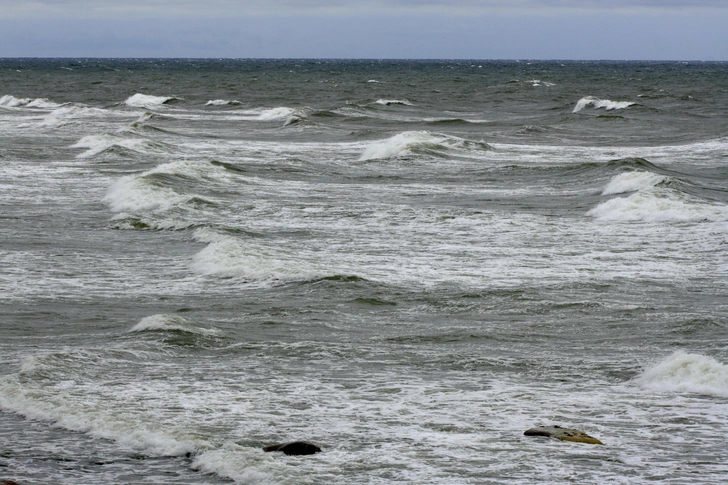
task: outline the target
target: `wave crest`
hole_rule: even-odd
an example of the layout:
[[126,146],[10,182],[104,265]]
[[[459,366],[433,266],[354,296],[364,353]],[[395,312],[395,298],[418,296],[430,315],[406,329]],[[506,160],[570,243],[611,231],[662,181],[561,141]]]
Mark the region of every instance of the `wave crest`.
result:
[[207,336],[217,336],[222,333],[216,329],[204,328],[195,326],[188,320],[180,316],[168,314],[156,314],[144,318],[129,330],[130,333],[138,332],[157,331],[161,331],[166,332],[171,331],[175,331],[188,333]]
[[656,365],[648,369],[640,376],[636,380],[641,387],[652,390],[667,392],[690,392],[708,394],[728,397],[728,366],[710,357],[698,354],[690,354],[681,350],[674,353]]
[[155,96],[138,93],[131,96],[125,100],[125,104],[132,107],[151,108],[165,104],[173,100],[180,99],[173,96]]
[[719,221],[728,221],[728,206],[710,204],[692,199],[676,191],[658,187],[651,187],[639,191],[627,197],[618,197],[604,202],[587,212],[588,215],[604,221],[678,222]]
[[369,146],[360,157],[359,161],[390,158],[424,152],[441,154],[452,150],[463,151],[475,151],[492,150],[491,146],[482,141],[476,142],[452,136],[426,131],[411,131],[401,133],[392,137]]
[[650,172],[636,170],[632,171],[624,172],[613,177],[604,189],[602,195],[618,194],[646,189],[657,185],[668,179],[668,177]]
[[588,96],[580,99],[577,103],[572,112],[574,113],[578,112],[591,105],[595,109],[602,108],[606,110],[624,109],[636,104],[637,103],[626,101],[615,101],[599,99],[598,97]]
[[379,99],[374,103],[387,106],[392,105],[402,105],[411,106],[413,105],[409,100],[405,99]]

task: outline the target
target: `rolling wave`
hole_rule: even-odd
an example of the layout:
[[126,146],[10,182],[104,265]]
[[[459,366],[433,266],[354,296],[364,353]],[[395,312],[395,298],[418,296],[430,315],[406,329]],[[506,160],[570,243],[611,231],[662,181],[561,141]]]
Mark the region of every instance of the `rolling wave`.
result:
[[390,138],[373,144],[366,148],[360,157],[360,161],[391,158],[416,154],[433,154],[441,156],[453,151],[462,152],[476,152],[492,150],[491,146],[482,141],[472,141],[453,136],[425,131],[410,131],[401,133]]
[[592,96],[588,96],[580,99],[577,103],[572,112],[576,113],[582,110],[588,106],[593,106],[594,109],[598,109],[602,108],[606,110],[624,109],[636,104],[637,103],[626,101],[614,101],[601,99]]

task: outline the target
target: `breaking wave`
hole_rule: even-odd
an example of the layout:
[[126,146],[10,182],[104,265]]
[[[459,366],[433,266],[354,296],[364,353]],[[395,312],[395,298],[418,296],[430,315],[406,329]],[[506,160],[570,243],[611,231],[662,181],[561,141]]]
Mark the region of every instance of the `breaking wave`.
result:
[[0,100],[0,106],[11,108],[21,107],[45,109],[55,109],[63,105],[51,101],[45,98],[38,98],[34,99],[28,98],[17,98],[11,95],[4,95]]
[[274,121],[285,120],[284,125],[291,125],[303,121],[308,118],[308,109],[302,109],[283,107],[276,107],[278,108],[245,110],[243,113],[247,119],[262,121]]
[[216,336],[222,333],[216,329],[204,328],[195,326],[188,320],[179,316],[168,314],[158,314],[149,316],[144,318],[129,330],[130,333],[136,332],[157,331],[175,331],[188,333],[207,336]]
[[574,113],[578,112],[591,105],[595,109],[602,108],[606,110],[625,109],[637,103],[626,101],[614,101],[601,99],[592,96],[588,96],[580,99],[577,103],[572,112]]
[[163,105],[173,100],[180,99],[173,96],[155,96],[138,93],[131,96],[125,100],[125,104],[132,107],[151,108]]
[[396,99],[379,99],[374,103],[387,106],[392,105],[401,105],[412,106],[412,103],[408,100],[404,99],[400,100]]
[[235,100],[229,100],[217,99],[215,100],[209,100],[206,104],[206,106],[227,106],[231,105],[235,106],[243,104],[239,101]]
[[110,134],[104,134],[100,135],[92,135],[84,137],[72,146],[71,144],[71,148],[86,148],[86,151],[76,156],[79,159],[89,158],[116,148],[121,148],[138,152],[143,152],[147,153],[156,151],[158,152],[164,150],[164,145],[160,143],[138,138],[124,138]]
[[254,281],[264,283],[272,283],[311,279],[322,274],[314,268],[307,268],[299,258],[293,258],[291,253],[283,249],[272,246],[260,246],[248,241],[244,241],[231,236],[221,234],[208,228],[200,228],[195,231],[194,237],[197,241],[209,244],[205,248],[194,256],[192,268],[202,275],[240,278],[247,281]]
[[612,179],[604,189],[602,195],[618,194],[646,189],[657,185],[668,179],[665,176],[649,172],[636,170],[622,173],[613,177]]
[[650,187],[638,191],[627,197],[617,197],[604,202],[589,211],[587,215],[606,221],[677,222],[722,221],[728,221],[728,206],[723,205],[711,204],[694,199],[672,189],[659,187]]
[[681,350],[674,353],[646,371],[635,380],[640,386],[646,389],[665,392],[687,392],[707,394],[728,397],[728,366],[711,357],[698,354],[691,354]]
[[83,106],[71,105],[67,105],[54,110],[44,117],[43,121],[39,122],[39,126],[48,127],[56,127],[71,123],[80,119],[84,119],[101,117],[105,117],[108,113],[106,110],[98,108],[94,108]]
[[442,155],[450,151],[479,151],[492,150],[491,146],[482,141],[475,142],[453,136],[425,131],[412,131],[401,133],[390,138],[371,145],[363,152],[359,159],[361,161],[377,159],[383,159],[411,155],[418,153],[426,153]]

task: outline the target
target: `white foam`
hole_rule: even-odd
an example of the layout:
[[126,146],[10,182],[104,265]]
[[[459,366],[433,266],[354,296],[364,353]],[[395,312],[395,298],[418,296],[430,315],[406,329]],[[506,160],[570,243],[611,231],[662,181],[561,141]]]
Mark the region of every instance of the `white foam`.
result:
[[0,100],[0,106],[8,107],[13,108],[11,107],[16,107],[25,106],[33,101],[28,98],[17,98],[11,95],[4,95]]
[[192,467],[206,473],[211,473],[234,480],[236,484],[255,485],[277,485],[285,481],[281,475],[287,475],[291,473],[284,464],[279,463],[271,456],[256,448],[246,447],[227,441],[220,449],[206,451],[195,456]]
[[26,107],[38,108],[43,109],[55,109],[61,107],[62,105],[49,100],[46,98],[38,98],[29,102]]
[[292,253],[284,249],[269,245],[260,246],[250,241],[245,241],[229,236],[221,234],[206,228],[196,229],[194,234],[195,240],[209,244],[193,257],[192,267],[196,272],[205,275],[240,278],[249,281],[268,283],[279,281],[290,281],[314,278],[322,272],[307,266],[302,259],[294,258]]
[[71,105],[67,105],[54,110],[44,117],[43,121],[39,122],[39,126],[50,127],[60,126],[75,120],[99,117],[105,117],[108,113],[106,110],[98,108],[94,108],[83,106]]
[[374,103],[382,105],[403,105],[412,106],[412,103],[408,100],[404,99],[400,100],[396,99],[379,99]]
[[711,357],[698,354],[692,354],[679,350],[646,371],[635,380],[641,387],[651,390],[667,392],[693,392],[728,397],[728,366]]
[[580,111],[586,107],[591,105],[595,109],[602,108],[606,110],[624,109],[637,103],[626,101],[615,101],[599,99],[598,97],[588,96],[580,99],[577,103],[572,112],[575,113]]
[[[196,451],[197,447],[195,443],[178,440],[152,426],[142,424],[136,415],[125,410],[109,409],[94,406],[95,396],[88,396],[86,400],[79,402],[74,394],[74,382],[69,382],[70,391],[66,391],[62,382],[57,382],[43,389],[26,388],[19,380],[17,374],[0,378],[0,407],[20,414],[31,419],[52,422],[56,425],[69,430],[88,433],[95,437],[113,440],[158,456],[177,456]],[[26,372],[43,369],[43,364],[37,364],[31,369],[26,369]]]
[[239,101],[235,100],[229,100],[217,99],[215,100],[210,100],[205,104],[208,106],[217,106],[234,105],[238,105],[243,104]]
[[184,202],[186,198],[171,189],[150,184],[142,177],[153,172],[149,171],[142,174],[125,176],[119,179],[112,184],[103,200],[109,204],[112,211],[119,213],[155,210],[165,210]]
[[126,99],[125,104],[134,107],[151,108],[155,107],[160,106],[168,102],[177,98],[173,96],[159,96],[147,95],[138,93]]
[[109,134],[102,134],[100,135],[92,135],[84,137],[75,144],[70,146],[70,148],[86,148],[86,151],[76,156],[76,158],[81,159],[92,157],[109,149],[115,147],[121,147],[136,151],[148,152],[156,146],[153,143],[145,139],[133,138],[123,138]]
[[450,150],[464,150],[469,148],[484,149],[491,148],[484,142],[474,142],[452,136],[424,131],[411,131],[401,133],[390,138],[373,144],[367,147],[359,159],[360,161],[378,159],[382,159],[405,155],[411,155],[418,149],[425,149],[445,151]]
[[194,325],[188,320],[180,316],[168,314],[159,314],[149,316],[144,318],[130,329],[129,332],[162,331],[178,331],[195,334],[209,336],[216,336],[221,334],[220,330],[200,327]]
[[656,187],[646,188],[627,197],[618,197],[604,202],[587,212],[587,215],[606,221],[675,222],[702,221],[728,221],[728,206],[722,205],[713,205],[689,199],[673,191]]
[[0,100],[0,106],[11,108],[16,108],[23,107],[28,108],[51,109],[55,109],[63,105],[51,101],[45,98],[38,98],[34,99],[26,98],[19,98],[9,95],[4,95]]
[[655,186],[661,183],[667,179],[665,176],[645,171],[630,171],[621,173],[613,177],[604,189],[601,195],[608,195],[636,191]]

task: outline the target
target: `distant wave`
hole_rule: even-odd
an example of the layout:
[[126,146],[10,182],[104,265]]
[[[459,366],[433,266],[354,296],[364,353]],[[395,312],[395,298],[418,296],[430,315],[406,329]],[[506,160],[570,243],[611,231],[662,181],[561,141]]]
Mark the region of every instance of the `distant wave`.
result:
[[603,108],[606,110],[625,109],[637,103],[626,101],[613,101],[600,99],[592,96],[588,96],[580,99],[577,103],[572,112],[574,113],[578,112],[591,105],[595,109]]
[[602,195],[618,194],[646,189],[657,185],[665,181],[669,177],[646,171],[636,170],[622,173],[614,176],[602,192]]
[[443,154],[451,150],[464,151],[475,151],[492,150],[491,146],[481,141],[476,142],[452,136],[426,131],[410,131],[401,133],[390,138],[370,145],[362,154],[359,159],[361,161],[377,159],[383,159],[426,152]]
[[180,99],[173,96],[155,96],[136,93],[125,100],[125,104],[132,107],[151,108],[163,105],[173,100]]
[[698,354],[692,354],[679,350],[644,372],[636,381],[643,388],[656,391],[669,392],[688,392],[706,394],[728,397],[728,365],[722,363],[711,357]]
[[248,241],[243,241],[231,236],[222,234],[210,229],[202,228],[195,231],[194,238],[209,245],[194,256],[192,266],[194,270],[203,275],[240,278],[244,280],[266,284],[302,280],[309,280],[324,274],[324,267],[317,270],[306,266],[299,257],[295,257],[294,253],[283,248],[256,245]]
[[275,107],[277,108],[261,108],[242,111],[242,114],[248,119],[262,121],[274,121],[285,120],[284,125],[290,125],[298,123],[307,119],[309,110],[308,108],[303,108]]
[[708,203],[688,196],[674,189],[663,187],[648,186],[640,189],[628,197],[617,197],[604,202],[587,212],[588,215],[601,220],[612,221],[671,222],[728,221],[728,206]]
[[21,107],[45,109],[55,109],[63,105],[51,101],[45,98],[37,98],[33,99],[29,98],[17,98],[11,95],[4,95],[0,100],[0,106],[11,108]]
[[216,336],[222,333],[216,329],[204,328],[195,326],[188,320],[180,316],[168,314],[156,314],[144,318],[129,330],[130,333],[136,332],[159,331],[175,331],[201,335],[208,336]]
[[71,148],[86,148],[86,151],[76,156],[77,159],[89,158],[114,148],[122,148],[139,152],[147,152],[160,151],[165,147],[161,143],[139,138],[124,138],[116,135],[108,134],[103,134],[99,135],[91,135],[84,137],[72,146],[71,144]]
[[43,121],[39,122],[39,126],[50,127],[55,127],[64,125],[69,123],[76,122],[81,119],[105,117],[110,113],[106,110],[102,109],[76,105],[65,105],[52,111],[44,117]]
[[374,102],[377,104],[390,106],[388,105],[403,105],[412,106],[412,103],[408,100],[404,99],[398,100],[400,99],[378,99],[378,100]]
[[207,106],[226,106],[231,105],[235,106],[243,104],[239,101],[235,100],[229,100],[217,99],[215,100],[211,100],[206,103]]

